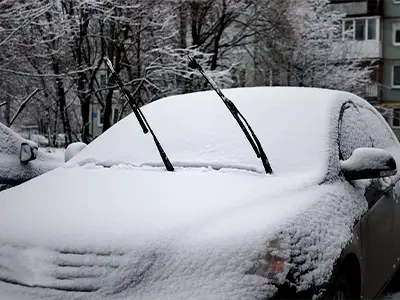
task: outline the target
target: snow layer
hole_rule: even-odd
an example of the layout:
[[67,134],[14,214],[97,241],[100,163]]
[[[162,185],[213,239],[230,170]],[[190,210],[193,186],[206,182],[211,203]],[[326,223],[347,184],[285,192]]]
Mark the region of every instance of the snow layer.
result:
[[28,142],[2,123],[0,123],[0,136],[1,140],[0,145],[0,153],[6,155],[13,155],[18,154],[19,156],[20,147],[22,142]]
[[[174,174],[151,168],[139,170],[133,167],[97,168],[59,169],[29,181],[17,189],[5,191],[1,196],[2,204],[8,206],[7,215],[0,210],[0,245],[16,245],[24,248],[36,265],[24,264],[21,258],[17,260],[22,268],[29,268],[32,275],[17,278],[27,284],[58,286],[58,282],[52,276],[56,271],[56,265],[42,261],[52,256],[44,253],[65,250],[86,253],[109,252],[116,256],[117,270],[107,272],[101,289],[87,296],[96,299],[118,292],[117,298],[136,299],[259,299],[260,295],[271,296],[276,289],[266,279],[248,272],[267,251],[267,241],[279,237],[288,248],[296,254],[296,259],[303,260],[304,268],[311,267],[306,280],[299,282],[299,288],[304,288],[316,279],[322,282],[330,273],[330,266],[350,237],[352,223],[364,210],[362,197],[357,201],[344,195],[350,191],[340,184],[319,186],[309,180],[309,176],[289,178],[270,177],[266,182],[266,176],[243,171],[235,172],[212,171],[205,169],[179,169]],[[44,184],[49,183],[47,193],[58,197],[42,197],[29,202],[25,201],[23,195],[39,193]],[[66,182],[74,188],[67,193],[60,193]],[[88,278],[78,285],[99,284]],[[21,275],[0,273],[0,277],[8,276],[12,279]],[[42,295],[44,291],[37,290],[38,295]],[[85,257],[80,263],[88,262]],[[96,274],[92,268],[89,273]]]
[[[196,233],[192,238],[201,239],[202,243],[215,240],[238,238],[246,238],[249,231],[259,230],[263,233],[286,215],[297,212],[308,200],[300,201],[289,199],[285,202],[277,200],[278,196],[291,195],[291,191],[296,191],[315,184],[311,176],[273,177],[266,179],[266,175],[244,171],[215,171],[204,168],[194,169],[177,168],[176,173],[166,173],[160,168],[137,168],[124,165],[107,168],[88,165],[81,168],[60,168],[30,181],[13,190],[5,191],[1,194],[1,205],[7,205],[7,210],[0,210],[0,240],[4,240],[16,245],[46,245],[54,248],[61,247],[66,243],[83,248],[94,246],[105,247],[112,245],[128,246],[162,242],[163,239],[179,238],[190,232]],[[36,195],[40,193],[46,185],[46,196],[27,202],[24,195]],[[261,214],[251,209],[255,204],[266,207]],[[247,218],[254,213],[253,222],[246,224]],[[72,187],[68,192],[60,193],[66,186]],[[230,220],[226,225],[224,217]],[[245,210],[249,208],[249,216]]]
[[[331,275],[333,262],[338,258],[343,248],[351,239],[353,225],[367,209],[363,193],[339,178],[338,131],[337,123],[342,103],[350,99],[363,104],[359,98],[346,93],[309,89],[269,88],[254,88],[225,91],[249,120],[264,146],[274,171],[273,175],[266,175],[239,128],[219,99],[209,92],[167,98],[147,106],[143,110],[176,168],[176,172],[165,172],[150,136],[144,136],[133,115],[118,123],[83,150],[63,167],[33,179],[17,188],[0,193],[0,267],[5,265],[1,258],[11,254],[7,247],[11,245],[15,254],[21,252],[32,275],[25,279],[18,271],[19,265],[10,267],[12,273],[0,270],[0,278],[25,284],[51,288],[45,290],[0,284],[1,299],[45,298],[64,299],[138,299],[149,300],[212,299],[256,300],[271,296],[277,290],[268,279],[252,271],[271,250],[289,258],[287,265],[292,268],[297,289],[304,290],[312,285],[325,283]],[[94,291],[84,294],[53,291],[59,286],[76,288],[91,287]],[[45,187],[46,194],[32,201],[31,195],[40,194]],[[278,246],[272,246],[272,240],[279,240]],[[64,262],[60,268],[59,258]]]
[[[259,138],[271,163],[273,170],[279,173],[286,172],[312,172],[319,176],[321,171],[325,172],[328,162],[327,135],[331,119],[331,108],[334,103],[335,96],[343,95],[339,92],[315,89],[276,88],[259,87],[257,88],[241,88],[224,90],[224,92],[236,105],[249,122]],[[186,95],[171,96],[143,107],[143,112],[174,166],[192,166],[233,167],[254,170],[264,173],[261,162],[256,156],[240,128],[224,104],[213,90]],[[133,114],[116,124],[68,163],[83,164],[87,162],[95,162],[108,165],[116,163],[127,163],[135,165],[163,165],[150,134],[145,135]]]
[[363,170],[368,168],[375,169],[384,169],[388,168],[387,165],[388,161],[392,158],[391,154],[384,150],[375,148],[359,148],[354,150],[353,155],[349,159],[340,162],[342,170],[347,171],[354,171]]
[[83,149],[87,146],[85,143],[80,142],[76,142],[69,145],[68,146],[65,151],[65,162],[69,161],[70,159],[76,155]]

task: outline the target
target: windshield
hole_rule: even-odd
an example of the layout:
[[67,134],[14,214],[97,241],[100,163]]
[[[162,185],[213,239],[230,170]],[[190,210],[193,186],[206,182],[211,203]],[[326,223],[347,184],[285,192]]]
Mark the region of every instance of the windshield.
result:
[[246,119],[233,102],[225,96],[210,76],[206,74],[202,67],[198,63],[194,57],[193,58],[189,56],[191,62],[199,71],[213,89],[218,95],[224,103],[236,121],[246,137],[253,149],[257,157],[260,158],[263,164],[265,171],[270,174],[272,173],[272,169],[267,157],[261,144],[257,136]]
[[[141,109],[156,132],[158,137],[174,166],[225,168],[236,168],[265,173],[262,163],[254,154],[253,150],[230,113],[214,91],[208,91],[165,98],[145,106]],[[329,129],[329,103],[323,100],[327,92],[306,89],[302,92],[289,88],[246,88],[223,90],[227,97],[231,99],[252,125],[270,160],[277,172],[315,170],[327,166],[327,140]],[[133,114],[119,122],[93,142],[70,162],[74,163],[95,162],[102,164],[120,164],[164,166],[150,135],[145,135]]]

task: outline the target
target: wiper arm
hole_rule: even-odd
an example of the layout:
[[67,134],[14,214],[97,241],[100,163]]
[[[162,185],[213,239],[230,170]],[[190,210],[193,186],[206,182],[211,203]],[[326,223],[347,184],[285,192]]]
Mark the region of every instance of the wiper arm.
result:
[[267,157],[265,153],[259,140],[244,116],[240,112],[232,101],[227,98],[222,92],[210,76],[206,74],[202,67],[201,67],[194,57],[188,56],[192,66],[198,69],[198,70],[218,95],[227,107],[242,130],[248,140],[254,151],[257,157],[261,159],[263,165],[266,173],[272,174],[272,169]]
[[152,129],[151,128],[145,117],[140,109],[136,104],[134,99],[130,93],[128,89],[125,88],[117,73],[115,71],[111,62],[108,58],[104,58],[107,65],[115,79],[120,89],[124,95],[137,119],[142,129],[144,134],[150,133],[151,134],[164,164],[168,172],[169,171],[174,171],[174,168]]

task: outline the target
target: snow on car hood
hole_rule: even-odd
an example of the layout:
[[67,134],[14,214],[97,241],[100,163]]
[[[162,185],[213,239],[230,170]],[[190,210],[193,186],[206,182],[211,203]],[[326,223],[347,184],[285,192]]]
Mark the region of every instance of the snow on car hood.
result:
[[[293,193],[310,186],[318,184],[316,178],[306,174],[302,177],[274,177],[246,171],[216,171],[203,168],[195,169],[178,169],[173,173],[168,173],[159,168],[136,168],[123,165],[106,168],[89,164],[85,167],[73,168],[60,168],[30,181],[13,190],[0,193],[0,239],[14,243],[20,242],[54,246],[68,244],[84,246],[103,246],[114,244],[132,246],[174,239],[189,238],[202,243],[211,240],[229,239],[233,237],[247,239],[249,231],[263,235],[274,228],[275,224],[294,215],[312,199],[293,200]],[[248,215],[253,215],[249,223]]]
[[[268,249],[268,241],[278,238],[284,242],[286,253],[301,261],[302,280],[298,282],[300,288],[308,288],[312,282],[322,283],[329,278],[332,266],[351,237],[352,226],[365,210],[365,198],[355,194],[342,183],[318,185],[320,178],[306,174],[289,177],[270,176],[246,171],[177,168],[175,173],[166,172],[161,168],[140,168],[123,165],[108,168],[92,165],[73,168],[63,167],[31,180],[17,188],[0,193],[0,267],[4,262],[1,255],[14,255],[16,264],[7,265],[13,272],[10,282],[16,278],[29,286],[46,286],[52,290],[44,293],[51,299],[53,288],[76,290],[90,289],[83,299],[110,299],[157,300],[244,299],[253,300],[274,295],[276,289],[266,278],[249,272]],[[3,286],[0,282],[0,297],[7,299],[23,299],[21,287]],[[43,290],[29,290],[29,299],[43,297]],[[72,299],[82,295],[78,293],[66,294],[62,296]],[[0,277],[5,276],[0,269]]]
[[[86,287],[101,286],[101,293],[120,291],[131,294],[128,299],[196,299],[216,299],[230,294],[232,299],[256,299],[259,294],[272,295],[276,288],[265,278],[248,273],[260,255],[266,251],[268,240],[275,238],[276,233],[281,227],[316,202],[321,189],[314,178],[307,175],[281,178],[245,171],[176,168],[177,172],[169,173],[159,168],[138,168],[121,165],[110,168],[88,165],[84,167],[72,168],[63,167],[33,179],[17,188],[0,193],[0,245],[9,245],[26,249],[17,256],[18,267],[11,265],[10,269],[25,270],[13,274],[10,279],[28,285],[49,287],[71,285],[78,290]],[[103,254],[93,254],[107,252],[113,253],[111,259],[117,263],[117,268],[106,272],[107,280],[82,282],[77,279],[71,282],[60,282],[58,274],[60,265],[52,261],[69,260],[78,255],[85,264],[96,258],[95,264],[105,259]],[[140,279],[140,272],[149,272],[148,277]],[[73,253],[87,253],[88,258]],[[0,246],[0,266],[2,251]]]

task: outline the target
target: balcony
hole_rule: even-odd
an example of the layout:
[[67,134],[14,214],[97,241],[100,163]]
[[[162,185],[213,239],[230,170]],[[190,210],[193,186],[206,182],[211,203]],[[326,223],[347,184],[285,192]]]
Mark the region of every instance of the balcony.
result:
[[344,13],[348,16],[355,15],[363,15],[367,14],[368,10],[367,1],[361,2],[348,2],[344,3],[333,1],[331,1],[331,6],[333,10],[338,11]]
[[334,50],[337,54],[336,58],[339,60],[344,59],[365,59],[370,60],[378,59],[382,57],[382,46],[379,40],[372,40],[358,41],[350,40],[352,41],[346,40],[335,42],[334,46]]
[[380,39],[381,18],[376,16],[372,17],[345,18],[343,21],[342,34],[342,39],[338,41],[334,42],[334,48],[338,59],[378,59],[382,57],[382,43]]
[[331,5],[332,9],[346,14],[347,16],[378,15],[382,15],[382,5],[383,1],[375,0],[366,0],[362,1],[358,0],[351,1],[347,0],[331,0]]

